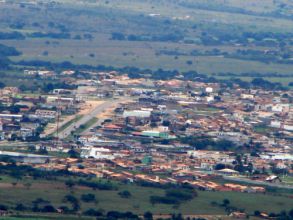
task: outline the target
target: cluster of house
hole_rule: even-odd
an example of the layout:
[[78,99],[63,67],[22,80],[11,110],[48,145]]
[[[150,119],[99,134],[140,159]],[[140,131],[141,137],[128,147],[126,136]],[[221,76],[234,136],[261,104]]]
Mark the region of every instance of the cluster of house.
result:
[[17,87],[5,87],[0,90],[0,140],[13,140],[17,139],[22,140],[26,140],[29,138],[35,138],[39,136],[46,125],[50,122],[55,122],[58,116],[62,114],[75,114],[78,108],[77,102],[76,98],[72,95],[63,96],[59,94],[55,90],[49,95],[32,95],[22,94]]
[[[221,173],[226,171],[219,171],[219,173],[209,174],[205,174],[199,171],[183,170],[187,167],[183,165],[172,168],[170,167],[162,169],[157,168],[158,165],[153,165],[154,168],[150,169],[147,165],[150,158],[144,157],[140,162],[137,158],[136,164],[130,162],[128,166],[123,163],[121,159],[117,160],[102,160],[90,159],[84,160],[68,158],[67,159],[63,158],[50,158],[49,162],[43,163],[35,163],[33,167],[44,170],[67,170],[76,174],[96,176],[96,177],[122,181],[133,183],[134,182],[148,182],[154,184],[188,184],[200,190],[217,191],[232,191],[252,193],[263,193],[266,191],[264,187],[258,186],[248,186],[239,184],[225,183],[220,184],[215,181],[213,181],[221,176]],[[132,165],[130,170],[130,164]],[[125,153],[125,155],[130,152]],[[135,168],[135,172],[133,172]]]
[[[122,150],[129,150],[134,161],[142,155],[152,157],[156,153],[162,154],[165,158],[156,166],[153,161],[144,171],[155,173],[165,174],[174,171],[174,164],[179,165],[190,171],[199,170],[203,173],[209,173],[225,175],[240,175],[235,168],[237,164],[235,152],[209,150],[207,146],[204,150],[200,150],[203,146],[189,145],[181,141],[181,137],[188,138],[195,136],[207,136],[216,141],[227,140],[237,147],[245,149],[255,148],[255,154],[247,153],[241,158],[244,168],[251,167],[249,173],[267,173],[261,177],[262,181],[269,181],[269,174],[272,169],[282,170],[288,175],[292,175],[292,139],[293,135],[292,130],[293,109],[292,100],[292,91],[277,91],[271,92],[259,89],[251,90],[236,87],[232,89],[222,88],[220,84],[211,83],[188,82],[179,80],[159,81],[153,81],[145,86],[139,86],[139,79],[134,83],[130,81],[119,87],[119,76],[111,78],[115,82],[111,88],[123,89],[125,95],[136,97],[136,101],[122,105],[115,109],[112,117],[90,133],[82,135],[79,140],[83,143],[82,157],[86,158],[107,159],[113,161],[119,159],[126,170],[133,170],[133,164],[129,165],[131,161],[129,157],[121,154]],[[282,126],[272,126],[278,120]],[[222,172],[218,169],[222,166]],[[224,151],[226,146],[222,146]],[[236,187],[238,191],[241,187]]]
[[[58,118],[59,111],[74,114],[77,107],[76,103],[82,100],[95,99],[113,99],[127,96],[132,98],[132,102],[122,103],[102,122],[100,126],[92,127],[89,132],[81,134],[78,138],[78,146],[75,150],[79,152],[82,160],[51,158],[49,163],[33,164],[39,169],[67,169],[71,171],[94,175],[101,177],[112,178],[130,181],[145,181],[155,183],[188,183],[199,189],[212,190],[251,192],[264,192],[264,188],[247,186],[239,184],[218,184],[216,178],[225,176],[241,178],[248,178],[252,181],[274,182],[280,180],[277,175],[273,176],[269,173],[279,171],[287,175],[292,175],[293,117],[293,91],[268,91],[260,89],[245,89],[235,86],[231,88],[224,87],[218,83],[209,83],[185,81],[177,79],[169,80],[131,79],[126,75],[115,72],[84,72],[90,79],[80,79],[76,76],[71,76],[76,72],[68,70],[58,75],[66,76],[68,83],[76,86],[76,90],[54,89],[50,95],[34,97],[21,96],[16,88],[5,88],[0,90],[2,107],[0,117],[0,134],[4,134],[2,140],[9,134],[24,135],[16,132],[30,131],[32,133],[44,122]],[[17,105],[21,106],[18,113],[7,111],[8,107]],[[211,142],[206,142],[207,138],[215,143],[221,143],[220,149],[214,149]],[[25,71],[27,75],[35,74],[35,71]],[[39,76],[47,73],[36,71]],[[195,143],[190,142],[196,136]],[[73,146],[68,145],[68,150]],[[47,149],[51,149],[48,143]]]
[[[38,70],[32,69],[34,70],[24,70],[24,75],[29,76],[37,76],[45,78],[50,78],[59,76],[57,72],[49,70],[44,69],[44,70],[42,69]],[[59,75],[67,76],[71,76],[71,75],[75,74],[75,71],[71,70],[66,70],[62,71]]]

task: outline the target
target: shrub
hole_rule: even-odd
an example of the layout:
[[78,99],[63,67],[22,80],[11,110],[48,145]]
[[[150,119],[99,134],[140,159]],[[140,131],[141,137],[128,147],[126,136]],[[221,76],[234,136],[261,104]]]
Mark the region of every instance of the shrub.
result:
[[99,216],[102,216],[103,214],[103,213],[97,210],[90,208],[92,209],[89,209],[82,213],[85,215],[90,216],[97,216],[95,217]]
[[96,201],[95,195],[90,193],[88,194],[84,194],[81,196],[81,200],[85,202],[92,202]]
[[166,191],[166,196],[169,197],[173,197],[178,199],[179,200],[191,200],[193,197],[193,193],[194,192],[185,190],[179,189],[171,189]]
[[120,195],[121,198],[127,198],[131,197],[131,193],[129,191],[125,190],[126,191],[119,192],[118,195]]
[[180,203],[178,199],[172,197],[160,196],[151,196],[150,198],[150,202],[153,204],[161,203],[164,204],[178,204]]

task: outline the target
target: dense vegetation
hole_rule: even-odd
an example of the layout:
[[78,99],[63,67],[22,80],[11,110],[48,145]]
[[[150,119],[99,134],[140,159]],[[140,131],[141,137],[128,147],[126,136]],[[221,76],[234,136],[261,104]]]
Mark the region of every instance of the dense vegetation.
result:
[[11,63],[11,60],[7,57],[12,56],[17,56],[21,55],[21,53],[13,47],[5,46],[7,45],[0,44],[0,70],[7,69]]

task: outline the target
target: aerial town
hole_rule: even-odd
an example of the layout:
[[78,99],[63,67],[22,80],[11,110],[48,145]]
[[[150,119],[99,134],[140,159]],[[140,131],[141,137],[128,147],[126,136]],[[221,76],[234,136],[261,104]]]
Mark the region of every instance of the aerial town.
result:
[[0,220],[233,220],[237,219],[264,220],[293,220],[293,0],[85,0],[0,0]]
[[[293,176],[293,158],[292,154],[293,132],[293,91],[268,91],[260,89],[243,89],[234,85],[232,88],[224,88],[218,83],[208,83],[185,81],[178,79],[169,80],[131,79],[127,75],[116,72],[89,72],[91,79],[75,80],[72,76],[75,72],[70,70],[59,73],[41,70],[25,70],[24,74],[28,77],[38,75],[42,77],[62,78],[73,89],[51,89],[47,93],[33,94],[21,93],[18,88],[5,87],[0,90],[1,98],[0,131],[1,147],[1,155],[11,156],[21,163],[43,170],[58,170],[67,169],[71,172],[94,175],[99,178],[112,179],[131,182],[140,181],[163,184],[174,183],[187,183],[197,189],[216,191],[232,191],[262,193],[266,190],[263,185],[272,186],[276,185],[292,188],[292,182],[286,182],[286,177]],[[220,184],[217,179],[225,179],[228,183]],[[63,157],[68,153],[72,157]]]

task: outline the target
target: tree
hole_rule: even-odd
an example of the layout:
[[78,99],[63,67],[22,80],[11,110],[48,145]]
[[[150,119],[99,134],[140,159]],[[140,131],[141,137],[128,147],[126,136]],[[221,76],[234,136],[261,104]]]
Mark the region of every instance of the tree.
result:
[[17,211],[25,211],[27,208],[21,203],[17,203],[14,209]]
[[[2,82],[0,82],[0,89],[4,88],[5,86],[6,88],[6,84]],[[0,64],[1,64],[1,63],[0,62]]]
[[41,198],[37,198],[36,200],[32,201],[33,206],[32,210],[35,212],[45,211],[43,209],[43,208],[48,205],[50,205],[50,201],[45,200]]
[[111,40],[125,40],[125,35],[121,33],[117,32],[113,32],[112,35]]
[[121,198],[127,198],[131,197],[131,193],[129,191],[125,190],[123,191],[118,193],[118,196],[119,194]]
[[34,145],[30,145],[28,148],[28,151],[31,152],[35,152],[36,151],[36,147]]
[[53,90],[54,89],[54,85],[51,83],[47,83],[49,84],[44,84],[43,89],[43,91],[47,93]]
[[67,202],[71,203],[73,211],[78,211],[80,208],[79,202],[77,198],[72,195],[69,194],[65,196],[63,200],[65,201],[63,202]]
[[75,35],[73,39],[77,40],[81,40],[82,39],[80,35]]
[[[22,177],[22,172],[18,169],[13,169],[12,171],[11,169],[10,176],[16,179],[21,179]],[[12,183],[13,186],[16,186],[17,184],[17,182]]]
[[[6,57],[7,56],[17,56],[21,55],[21,52],[17,51],[14,47],[7,46],[2,44],[0,44],[0,56]],[[1,33],[2,33],[4,32],[0,32],[0,39],[1,37]]]
[[187,63],[185,64],[192,65],[193,63],[193,62],[189,60],[185,62]]
[[245,170],[244,166],[243,165],[242,159],[242,155],[238,154],[236,157],[236,167],[235,165],[234,169],[240,172],[244,172]]
[[225,168],[225,164],[216,164],[215,169],[216,170],[221,170]]
[[155,128],[157,126],[156,122],[152,121],[151,120],[150,127]]
[[223,205],[225,207],[227,207],[230,203],[231,202],[227,199],[224,199],[223,202],[222,206]]
[[117,211],[109,211],[107,214],[107,219],[139,219],[139,217],[131,212],[125,212],[125,213]]
[[60,206],[58,209],[62,210],[63,213],[69,213],[70,211],[70,209],[66,206]]
[[72,158],[80,158],[80,153],[73,149],[72,149],[68,151],[68,153],[71,159]]
[[[4,70],[8,69],[9,65],[11,62],[6,56],[2,56],[0,53],[0,69]],[[5,85],[3,82],[2,87],[2,88],[6,86]]]
[[153,214],[150,212],[148,211],[144,213],[144,219],[147,220],[153,220]]
[[83,124],[79,126],[79,129],[83,130],[87,127],[85,126],[87,125]]
[[162,125],[167,127],[170,126],[170,121],[166,121],[164,120],[162,124]]
[[46,205],[42,208],[42,212],[48,212],[49,213],[56,212],[56,209],[51,205]]
[[96,198],[94,194],[88,193],[90,194],[85,194],[81,195],[81,200],[88,203],[91,202],[97,201],[96,200]]
[[67,180],[66,182],[65,180],[65,185],[69,188],[71,189],[75,184],[73,180]]
[[46,148],[47,147],[41,147],[38,151],[39,154],[46,155],[48,154],[48,152]]
[[23,84],[22,83],[19,87],[18,86],[19,90],[23,92],[27,90],[28,90],[27,86]]
[[5,205],[0,204],[0,210],[7,211],[8,209],[9,208]]
[[174,220],[184,220],[184,218],[183,218],[181,213],[176,214],[178,215],[174,214],[173,214],[171,219]]
[[21,107],[14,105],[10,107],[10,112],[13,114],[18,114],[20,112],[20,108]]
[[179,205],[180,203],[180,202],[177,198],[173,197],[161,196],[150,196],[150,201],[152,205],[159,203],[164,204],[168,204]]
[[260,211],[256,210],[254,213],[255,216],[260,216],[261,212],[260,214]]
[[247,170],[250,174],[251,174],[254,168],[253,169],[253,164],[252,163],[248,163]]
[[194,190],[194,192],[190,190],[174,189],[168,189],[170,190],[166,190],[166,197],[171,198],[175,198],[179,200],[185,201],[190,200],[195,196],[197,196],[196,192]]
[[25,188],[26,187],[27,189],[31,189],[30,188],[32,184],[29,182],[23,184]]
[[90,208],[92,209],[89,209],[82,213],[85,215],[90,216],[96,216],[96,217],[104,215],[103,214],[103,213],[94,209]]

